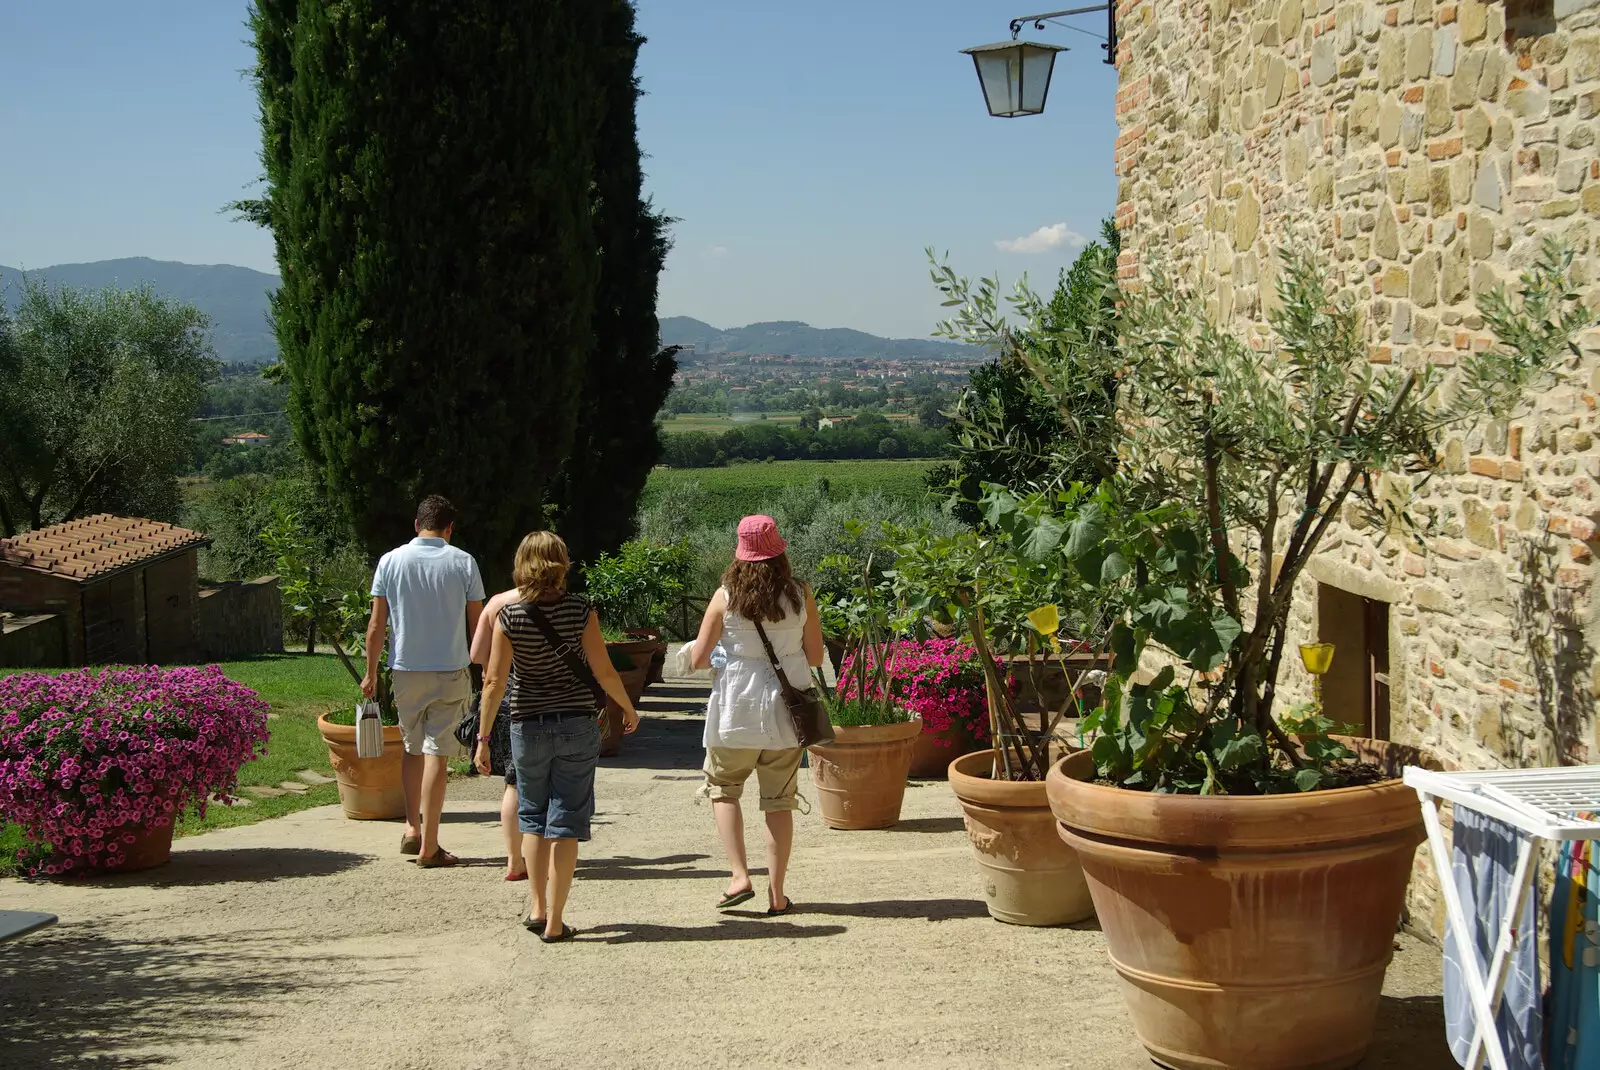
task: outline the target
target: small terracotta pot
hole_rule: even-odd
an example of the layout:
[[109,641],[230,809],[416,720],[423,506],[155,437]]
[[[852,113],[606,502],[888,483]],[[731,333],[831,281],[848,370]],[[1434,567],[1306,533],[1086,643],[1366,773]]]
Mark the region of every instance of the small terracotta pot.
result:
[[[1368,1047],[1414,856],[1425,833],[1416,794],[1397,779],[1363,787],[1267,796],[1208,796],[1147,793],[1080,781],[1064,768],[1070,757],[1050,770],[1046,790],[1063,839],[1077,850],[1138,1037],[1158,1064],[1178,1070],[1342,1070],[1359,1062]],[[1396,775],[1405,764],[1429,764],[1425,756],[1411,748],[1369,740],[1346,740],[1364,760],[1375,761]]]
[[954,759],[979,749],[988,750],[988,746],[977,744],[967,724],[952,718],[948,726],[940,731],[932,731],[926,725],[915,741],[909,776],[920,779],[937,779],[945,777],[947,768]]
[[668,647],[658,630],[649,628],[642,629],[630,629],[625,632],[631,643],[648,644],[648,649],[643,652],[648,654],[649,660],[648,684],[660,683],[664,681],[664,668]]
[[[604,757],[614,756],[620,752],[624,740],[622,708],[608,698],[606,704],[604,716],[601,723],[602,737],[599,754]],[[649,663],[636,657],[634,669],[619,670],[619,675],[630,700],[637,704],[647,687],[650,669]]]
[[171,850],[175,829],[175,821],[169,821],[161,825],[143,827],[131,831],[135,838],[133,843],[124,845],[124,859],[120,864],[104,866],[98,871],[104,873],[125,873],[151,869],[170,862]]
[[357,758],[354,726],[332,724],[322,715],[317,722],[319,730],[329,749],[331,765],[335,773],[343,809],[347,818],[363,820],[378,820],[405,817],[405,800],[401,777],[403,750],[402,736],[398,726],[383,726],[384,749],[381,757],[369,759]]
[[[979,868],[986,905],[993,918],[1011,924],[1041,926],[1069,924],[1094,916],[1094,907],[1077,854],[1058,835],[1043,781],[1005,781],[992,778],[993,751],[988,748],[956,758],[948,767],[949,782],[964,810],[966,827]],[[1063,761],[1066,774],[1083,780],[1093,775],[1093,762],[1088,752],[1080,752]]]
[[854,830],[888,828],[899,820],[910,762],[922,724],[919,717],[906,722],[879,726],[835,727],[835,742],[809,747],[810,765],[823,821],[829,828]]

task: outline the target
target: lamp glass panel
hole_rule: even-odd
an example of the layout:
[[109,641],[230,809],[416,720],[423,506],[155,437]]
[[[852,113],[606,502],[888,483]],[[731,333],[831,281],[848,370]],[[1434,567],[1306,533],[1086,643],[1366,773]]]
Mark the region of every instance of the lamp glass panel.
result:
[[1042,49],[1025,46],[1021,51],[1020,66],[1019,111],[1024,114],[1038,114],[1043,111],[1056,53],[1054,49]]
[[1021,71],[1020,48],[976,53],[975,58],[987,105],[992,116],[1007,117],[1018,114],[1020,109]]

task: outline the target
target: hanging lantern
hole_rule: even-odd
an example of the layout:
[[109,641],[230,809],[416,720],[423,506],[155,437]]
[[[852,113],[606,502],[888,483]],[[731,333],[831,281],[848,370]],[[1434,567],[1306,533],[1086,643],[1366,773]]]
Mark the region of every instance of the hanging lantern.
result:
[[1026,41],[1012,40],[960,50],[972,56],[990,115],[997,117],[1014,117],[1040,114],[1044,108],[1056,54],[1067,50],[1065,46]]

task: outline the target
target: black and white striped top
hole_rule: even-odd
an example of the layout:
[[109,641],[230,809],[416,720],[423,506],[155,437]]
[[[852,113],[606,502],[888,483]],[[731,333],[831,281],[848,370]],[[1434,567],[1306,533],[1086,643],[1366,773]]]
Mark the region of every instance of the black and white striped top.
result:
[[[594,693],[586,683],[577,679],[562,657],[548,643],[543,633],[529,617],[529,603],[518,601],[502,608],[497,619],[513,648],[513,669],[508,686],[510,720],[515,721],[556,713],[593,713],[597,708]],[[566,594],[558,601],[539,604],[539,608],[579,660],[588,664],[580,640],[592,610],[587,600],[580,595]]]

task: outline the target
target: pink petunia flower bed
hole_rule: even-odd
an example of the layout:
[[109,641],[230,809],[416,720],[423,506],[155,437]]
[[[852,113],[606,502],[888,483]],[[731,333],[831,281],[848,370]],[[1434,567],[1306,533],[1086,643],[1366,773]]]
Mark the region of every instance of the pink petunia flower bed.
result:
[[202,817],[210,799],[232,801],[240,768],[266,750],[268,705],[256,692],[233,681],[213,666],[176,668],[135,667],[72,671],[56,675],[21,673],[0,679],[0,817],[21,826],[30,839],[51,846],[47,856],[27,858],[24,864],[34,873],[57,874],[119,865],[136,831],[171,823],[192,803]]
[[[921,716],[925,734],[942,734],[955,723],[965,724],[978,742],[987,742],[989,738],[987,703],[982,668],[975,649],[970,642],[955,638],[935,639],[920,641],[903,641],[896,644],[890,665],[891,688],[899,697],[899,705]],[[839,693],[850,693],[855,656],[852,652],[841,665]],[[878,697],[869,675],[867,689],[869,697]],[[939,740],[941,746],[954,746],[953,741]]]

